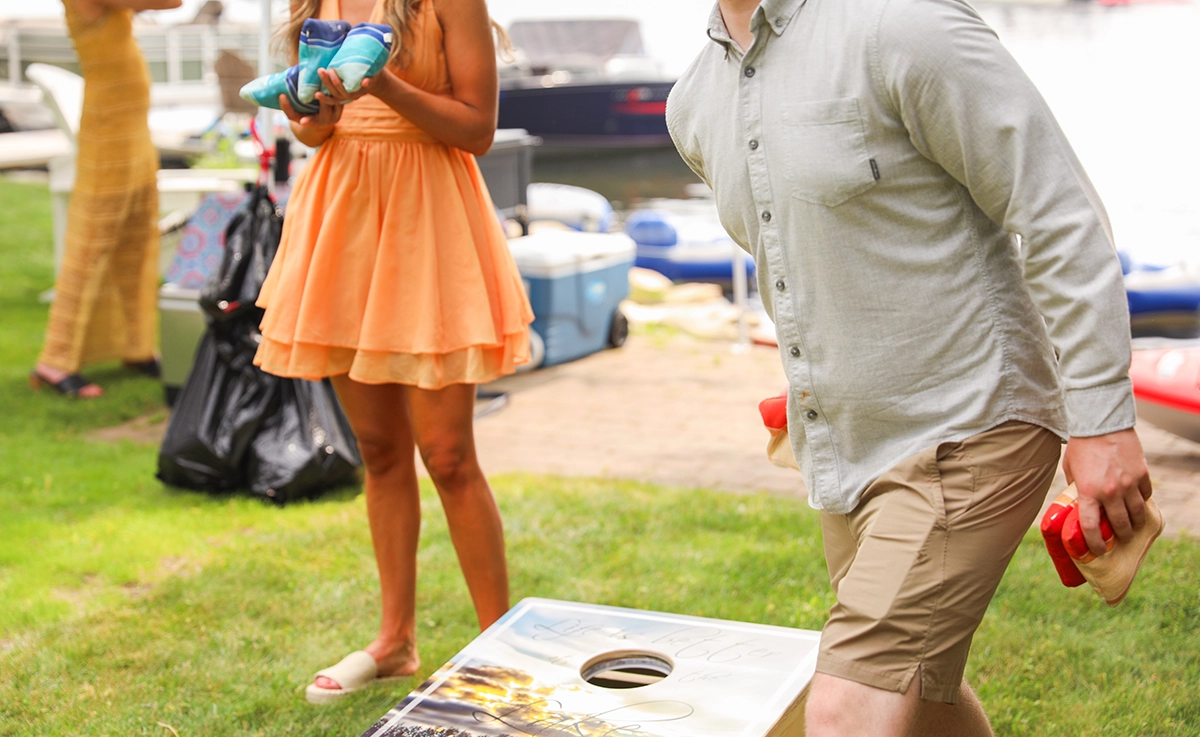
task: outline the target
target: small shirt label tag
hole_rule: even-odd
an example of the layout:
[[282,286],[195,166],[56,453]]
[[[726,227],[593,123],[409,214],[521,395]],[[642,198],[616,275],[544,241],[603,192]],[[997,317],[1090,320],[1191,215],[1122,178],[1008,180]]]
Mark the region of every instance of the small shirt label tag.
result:
[[876,181],[880,180],[880,172],[877,164],[875,159],[870,159],[869,161],[873,176]]

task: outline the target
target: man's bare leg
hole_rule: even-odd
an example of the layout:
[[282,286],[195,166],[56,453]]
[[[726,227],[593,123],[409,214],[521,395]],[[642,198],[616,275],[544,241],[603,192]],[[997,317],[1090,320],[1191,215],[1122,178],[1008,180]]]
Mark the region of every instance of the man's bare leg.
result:
[[992,737],[993,733],[978,698],[964,680],[961,686],[959,702],[954,706],[921,700],[919,678],[915,676],[906,693],[888,691],[827,674],[816,673],[810,686],[806,715],[807,737]]

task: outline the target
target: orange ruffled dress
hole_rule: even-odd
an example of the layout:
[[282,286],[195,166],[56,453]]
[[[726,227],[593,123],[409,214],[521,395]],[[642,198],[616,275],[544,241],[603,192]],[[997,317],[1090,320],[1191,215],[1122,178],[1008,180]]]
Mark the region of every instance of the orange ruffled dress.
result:
[[[435,390],[456,383],[486,383],[529,361],[528,327],[534,316],[474,156],[439,142],[369,94],[347,105],[331,138],[323,143],[298,178],[286,210],[282,241],[256,304],[266,309],[255,363],[270,374],[314,380],[343,373],[362,384],[399,383]],[[436,95],[451,94],[442,31],[430,0],[424,0],[415,14],[407,40],[409,63],[396,71],[404,80]],[[324,0],[319,18],[339,18],[336,0]]]

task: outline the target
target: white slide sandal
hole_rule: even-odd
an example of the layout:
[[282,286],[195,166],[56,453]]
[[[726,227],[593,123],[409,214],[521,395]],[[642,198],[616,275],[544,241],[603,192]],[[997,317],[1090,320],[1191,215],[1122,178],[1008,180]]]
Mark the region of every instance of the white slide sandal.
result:
[[364,688],[378,684],[402,680],[404,676],[377,677],[378,669],[377,663],[369,653],[360,650],[352,653],[344,658],[335,665],[317,672],[314,677],[324,677],[334,681],[341,687],[336,689],[319,688],[315,682],[308,685],[306,689],[307,702],[314,704],[324,704],[333,702],[344,696]]

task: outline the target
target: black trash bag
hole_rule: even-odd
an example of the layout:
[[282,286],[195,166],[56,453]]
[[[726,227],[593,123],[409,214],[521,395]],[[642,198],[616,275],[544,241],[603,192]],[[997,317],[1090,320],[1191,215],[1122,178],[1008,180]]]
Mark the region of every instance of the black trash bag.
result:
[[246,485],[246,454],[265,419],[278,412],[280,397],[278,378],[265,374],[249,361],[253,354],[230,354],[230,345],[221,340],[210,330],[204,335],[198,348],[191,372],[180,392],[160,449],[157,477],[165,483],[178,487],[217,492],[230,491]]
[[329,381],[281,380],[279,409],[264,421],[250,447],[247,475],[251,491],[279,503],[312,496],[331,487],[355,482],[361,461],[355,439]]
[[225,232],[225,249],[220,266],[203,290],[200,299],[200,305],[208,317],[210,326],[230,323],[251,321],[256,327],[263,313],[255,303],[281,239],[283,215],[264,186],[256,186],[249,189],[246,201],[229,223]]
[[198,348],[193,369],[180,391],[159,455],[157,477],[165,483],[186,488],[218,492],[247,487],[278,502],[315,495],[324,490],[353,481],[361,461],[352,431],[329,383],[280,378],[264,372],[252,363],[261,336],[257,328],[264,312],[254,304],[279,244],[283,217],[264,186],[250,188],[247,200],[226,229],[226,249],[220,268],[203,291],[200,301],[209,327]]

